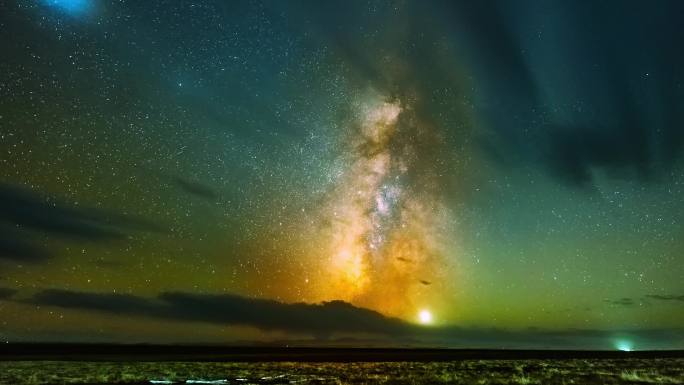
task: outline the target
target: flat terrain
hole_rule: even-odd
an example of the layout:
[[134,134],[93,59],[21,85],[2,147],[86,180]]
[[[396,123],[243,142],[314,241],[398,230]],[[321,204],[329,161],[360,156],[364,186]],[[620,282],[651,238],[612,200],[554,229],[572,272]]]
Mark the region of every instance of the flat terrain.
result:
[[49,384],[315,384],[502,384],[684,384],[684,351],[644,351],[636,352],[602,351],[516,350],[396,349],[364,348],[249,347],[68,344],[2,344],[0,348],[0,385]]
[[359,384],[566,384],[684,384],[684,358],[633,359],[535,359],[513,360],[466,360],[443,362],[173,362],[127,362],[43,361],[0,361],[0,384],[14,385],[35,384],[149,384],[153,383],[182,384]]

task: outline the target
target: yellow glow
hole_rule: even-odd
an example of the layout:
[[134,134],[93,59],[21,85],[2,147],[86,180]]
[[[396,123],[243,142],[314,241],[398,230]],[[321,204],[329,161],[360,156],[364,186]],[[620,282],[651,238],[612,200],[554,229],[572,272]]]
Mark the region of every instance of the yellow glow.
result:
[[[425,324],[433,323],[430,311],[416,319],[416,312],[422,304],[428,303],[438,310],[441,303],[435,298],[441,294],[439,287],[439,275],[442,266],[441,215],[444,211],[440,201],[429,187],[420,187],[416,191],[408,185],[411,178],[404,175],[414,168],[413,142],[403,143],[405,137],[396,137],[401,113],[412,113],[404,110],[400,102],[378,97],[363,103],[357,117],[358,129],[351,130],[345,144],[348,148],[349,158],[343,158],[345,170],[336,177],[335,188],[331,189],[321,210],[326,226],[321,227],[321,245],[314,253],[327,255],[322,264],[323,277],[314,297],[326,300],[338,299],[388,315]],[[415,124],[407,114],[407,124]],[[388,289],[401,295],[388,295]]]
[[425,324],[431,324],[432,322],[432,315],[430,311],[426,310],[421,310],[419,313],[419,319],[420,323]]

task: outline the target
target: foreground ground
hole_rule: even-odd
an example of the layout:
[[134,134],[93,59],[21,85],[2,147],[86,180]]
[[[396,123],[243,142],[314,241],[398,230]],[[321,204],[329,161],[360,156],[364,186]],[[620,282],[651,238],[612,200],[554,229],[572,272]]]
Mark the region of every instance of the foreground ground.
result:
[[684,358],[664,358],[659,359],[596,359],[538,360],[468,360],[449,362],[372,362],[344,363],[260,362],[246,363],[196,362],[86,362],[44,361],[14,361],[0,362],[0,384],[149,384],[153,383],[240,384],[434,384],[446,383],[467,384],[684,384]]

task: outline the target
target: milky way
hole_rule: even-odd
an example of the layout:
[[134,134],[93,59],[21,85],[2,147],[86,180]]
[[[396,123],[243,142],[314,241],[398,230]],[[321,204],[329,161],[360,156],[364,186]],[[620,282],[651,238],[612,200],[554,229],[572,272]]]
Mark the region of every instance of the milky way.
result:
[[[525,339],[543,328],[630,342],[630,347],[681,347],[684,342],[671,338],[684,322],[684,241],[684,51],[679,48],[684,40],[684,1],[585,1],[214,1],[8,0],[0,12],[0,190],[0,270],[0,340],[42,340],[202,342],[299,338],[298,308],[319,309],[322,302],[339,300],[326,308],[372,315],[372,320],[392,315],[417,327],[456,330],[524,330]],[[285,330],[258,329],[257,314],[237,326],[219,322],[236,311],[226,304],[220,317],[211,317],[215,297],[225,294],[245,301],[247,310],[264,303],[288,316]],[[206,306],[191,319],[184,316],[183,305],[154,319],[140,316],[170,293],[183,292]]]
[[380,310],[389,314],[410,318],[418,312],[419,306],[429,305],[436,300],[439,283],[442,278],[438,271],[446,266],[443,257],[444,210],[433,178],[428,172],[418,176],[423,170],[416,170],[417,157],[424,151],[436,151],[436,148],[420,148],[425,145],[418,136],[433,136],[432,132],[421,126],[410,106],[401,101],[370,92],[354,107],[354,127],[346,141],[346,168],[336,181],[335,187],[323,209],[331,224],[329,230],[330,244],[328,273],[330,277],[329,293],[357,304]]

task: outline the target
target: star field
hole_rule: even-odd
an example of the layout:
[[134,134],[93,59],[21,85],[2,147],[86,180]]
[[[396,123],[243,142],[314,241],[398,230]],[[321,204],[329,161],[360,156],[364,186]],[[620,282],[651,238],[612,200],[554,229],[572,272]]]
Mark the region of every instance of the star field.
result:
[[[291,316],[331,320],[336,311],[369,310],[388,320],[389,339],[419,330],[502,330],[535,340],[533,329],[571,334],[574,347],[682,348],[684,313],[684,198],[684,56],[678,48],[684,34],[680,21],[684,7],[674,0],[657,7],[637,2],[580,3],[396,1],[329,2],[305,1],[280,2],[45,0],[16,0],[4,5],[0,17],[0,333],[2,340],[49,340],[194,342],[328,337],[338,331],[359,335],[361,328],[321,330],[313,320],[309,335],[264,299],[288,306],[326,303]],[[283,324],[211,315],[188,318],[175,308],[217,305],[248,310],[258,305]],[[575,330],[598,331],[607,342],[583,340]],[[496,343],[476,333],[458,346]]]

